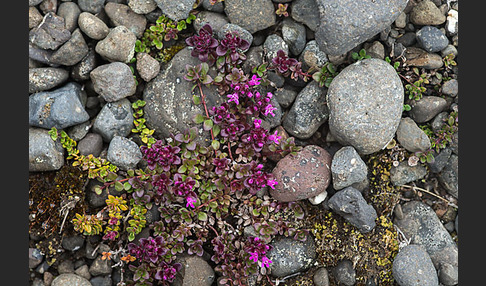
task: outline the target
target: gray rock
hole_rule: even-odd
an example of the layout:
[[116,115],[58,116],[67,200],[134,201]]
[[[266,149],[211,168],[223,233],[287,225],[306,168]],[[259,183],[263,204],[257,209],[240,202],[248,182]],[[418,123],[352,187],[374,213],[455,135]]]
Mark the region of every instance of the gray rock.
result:
[[137,53],[136,58],[137,59],[136,64],[136,68],[140,76],[143,80],[147,82],[151,80],[156,77],[160,70],[160,62],[153,58],[153,57],[146,53]]
[[415,121],[408,117],[400,119],[400,123],[396,132],[397,140],[407,151],[412,152],[423,152],[431,148],[431,143],[429,138],[422,129],[419,128]]
[[282,22],[282,38],[287,44],[289,48],[290,53],[295,56],[299,55],[305,47],[306,43],[306,31],[304,25],[289,18],[285,18]]
[[442,111],[446,109],[448,104],[446,100],[440,97],[436,96],[423,96],[419,101],[413,100],[410,103],[411,109],[409,112],[409,116],[417,123],[424,123],[434,118],[438,114]]
[[443,149],[438,154],[434,152],[434,162],[430,163],[428,163],[429,168],[432,173],[437,173],[441,172],[443,168],[447,165],[452,152],[451,148],[448,147]]
[[439,25],[443,24],[446,20],[445,16],[433,2],[429,0],[425,0],[418,3],[412,9],[409,14],[411,23],[415,25],[424,25],[422,26],[431,25]]
[[[184,132],[185,130],[195,126],[199,128],[200,136],[198,138],[209,138],[209,132],[203,131],[200,124],[195,124],[192,119],[196,113],[204,114],[204,110],[202,105],[195,105],[192,100],[192,96],[186,91],[190,91],[193,84],[183,78],[186,73],[186,64],[192,65],[196,65],[200,63],[198,58],[190,56],[191,51],[186,47],[177,53],[168,64],[165,69],[162,69],[158,76],[149,82],[147,84],[143,92],[143,99],[146,103],[144,108],[146,123],[149,128],[155,130],[155,134],[161,138],[168,138],[171,133]],[[206,103],[209,108],[223,102],[222,98],[214,87],[207,88],[203,85],[203,91],[206,97]]]
[[390,0],[362,1],[358,2],[351,0],[316,0],[320,14],[320,24],[317,28],[315,38],[322,51],[329,55],[339,55],[345,53],[379,33],[391,25],[404,9],[408,1],[404,0]]
[[111,266],[113,264],[111,260],[105,259],[107,260],[102,260],[100,255],[99,254],[95,260],[94,260],[89,268],[89,271],[92,276],[98,276],[111,274],[112,270]]
[[[253,37],[251,33],[245,29],[235,24],[230,23],[226,23],[222,28],[218,30],[217,34],[217,38],[220,40],[224,39],[226,34],[229,33],[233,33],[237,34],[240,38],[246,40],[251,45],[253,41]],[[243,50],[244,53],[248,50]]]
[[252,1],[240,0],[225,0],[224,2],[225,10],[224,10],[230,22],[239,26],[247,30],[252,34],[258,31],[263,30],[275,24],[276,22],[276,18],[275,9],[271,0],[256,0]]
[[29,29],[30,29],[34,28],[42,22],[43,17],[42,15],[36,7],[32,6],[30,6],[29,9],[29,25],[28,23]]
[[246,53],[246,55],[247,59],[243,62],[242,66],[242,70],[247,74],[251,74],[253,68],[259,66],[263,61],[263,55],[264,51],[262,45],[258,46],[256,46],[250,47]]
[[276,34],[272,34],[268,36],[263,44],[263,47],[266,52],[266,56],[267,62],[271,62],[274,57],[276,57],[278,50],[283,50],[288,56],[289,50],[287,43],[278,35]]
[[267,78],[271,83],[272,84],[277,88],[283,87],[283,86],[285,83],[285,77],[272,70],[268,70],[270,71],[267,71]]
[[59,273],[59,274],[74,273],[74,266],[72,261],[70,260],[64,260],[60,262],[57,269]]
[[98,276],[90,279],[90,282],[92,286],[112,286],[112,279],[108,276]]
[[59,6],[57,10],[57,15],[58,15],[64,18],[65,22],[65,27],[71,32],[73,32],[78,26],[78,18],[81,12],[80,8],[78,6],[75,2],[64,2],[59,5]]
[[340,149],[334,154],[331,165],[331,170],[333,186],[335,190],[339,190],[351,186],[361,191],[360,185],[362,185],[363,181],[367,181],[368,168],[364,162],[356,151],[352,146],[345,146]]
[[419,201],[410,201],[402,205],[403,219],[394,219],[394,223],[404,234],[410,241],[411,244],[415,244],[423,246],[429,255],[436,269],[439,269],[440,263],[447,263],[457,268],[458,262],[458,249],[456,244],[437,216],[434,210],[429,206]]
[[91,274],[89,273],[89,269],[88,265],[83,265],[75,269],[74,273],[79,276],[80,276],[88,280],[91,279]]
[[425,26],[416,32],[416,38],[419,45],[421,47],[428,52],[438,52],[442,50],[448,46],[449,42],[447,37],[442,31],[435,27],[431,26]]
[[310,30],[315,32],[320,22],[320,16],[316,0],[293,0],[290,6],[292,11],[290,15],[295,21],[300,22],[306,25]]
[[48,90],[58,86],[63,83],[66,82],[69,76],[69,72],[64,68],[46,67],[42,67],[38,68],[29,68],[29,93],[31,93]]
[[85,137],[78,142],[78,148],[80,155],[84,155],[86,156],[90,154],[91,154],[95,157],[99,156],[102,150],[103,144],[103,140],[100,134],[94,133],[88,133]]
[[78,18],[78,23],[79,27],[83,33],[90,38],[96,40],[101,40],[105,38],[109,34],[110,28],[99,18],[92,14],[88,12],[82,12]]
[[307,199],[323,193],[327,188],[331,180],[331,174],[330,170],[331,162],[331,155],[324,149],[318,146],[312,145],[308,145],[298,152],[295,156],[290,154],[281,159],[273,170],[272,173],[275,179],[278,183],[275,188],[269,190],[270,195],[275,199],[282,202],[288,202]]
[[403,10],[398,17],[396,19],[394,23],[396,28],[403,29],[406,27],[407,21],[407,15]]
[[44,0],[29,0],[29,7],[38,5],[39,4]]
[[447,119],[449,118],[449,113],[446,111],[442,111],[444,112],[441,112],[434,117],[430,123],[431,127],[433,132],[440,132],[440,131],[446,124]]
[[289,88],[290,87],[285,85],[281,88],[277,88],[277,90],[273,93],[275,98],[282,108],[287,108],[291,106],[298,94],[298,91],[297,91],[293,89]]
[[317,130],[329,117],[329,110],[325,102],[326,94],[328,90],[324,87],[319,87],[319,83],[312,81],[307,84],[298,94],[291,108],[283,120],[282,125],[288,133],[300,139],[306,139],[311,137]]
[[308,41],[304,49],[299,56],[299,61],[302,62],[302,68],[303,70],[307,70],[312,67],[319,68],[321,68],[325,63],[329,61],[326,54],[320,50],[315,40]]
[[67,128],[66,132],[70,138],[77,142],[84,138],[91,128],[92,125],[90,121],[87,121],[80,124]]
[[182,19],[186,19],[189,15],[189,13],[192,9],[195,0],[181,0],[177,1],[169,0],[155,0],[157,6],[161,9],[162,13],[169,17],[171,20],[177,21]]
[[339,284],[340,285],[350,286],[355,285],[356,281],[356,272],[353,268],[353,265],[351,261],[346,259],[347,260],[341,260],[333,269],[333,273],[336,280]]
[[36,248],[29,248],[29,260],[28,265],[29,263],[29,269],[33,269],[37,267],[43,261],[44,257],[44,256],[40,250]]
[[128,5],[131,9],[134,12],[138,14],[147,14],[153,11],[158,7],[156,2],[153,0],[128,0]]
[[45,14],[49,12],[53,12],[56,13],[57,7],[57,0],[44,0],[40,3],[39,8],[44,14]]
[[218,13],[223,13],[224,11],[224,6],[223,1],[221,2],[217,2],[216,4],[212,4],[211,5],[210,0],[203,0],[202,5],[204,9],[210,11]]
[[435,53],[429,53],[424,50],[420,48],[414,47],[409,47],[405,50],[404,57],[406,58],[406,62],[408,66],[413,66],[421,68],[430,69],[428,70],[441,68],[443,65],[442,57]]
[[398,167],[392,166],[390,173],[390,179],[394,186],[398,186],[421,179],[426,175],[427,171],[425,167],[419,164],[413,166],[409,166],[407,160],[399,163]]
[[457,35],[458,31],[458,11],[454,9],[450,9],[447,14],[447,16],[445,26],[446,31],[448,36],[452,36]]
[[408,47],[414,45],[416,42],[416,36],[415,32],[407,32],[395,41],[397,42],[395,43],[401,43],[403,46]]
[[408,286],[435,286],[439,285],[437,274],[433,264],[427,252],[420,245],[410,244],[401,249],[393,261],[392,272],[394,278],[399,285]]
[[455,58],[458,54],[457,48],[454,45],[450,44],[448,46],[441,51],[441,56],[444,57],[451,54],[455,57],[452,58]]
[[443,83],[441,89],[442,93],[449,96],[453,97],[457,96],[458,92],[458,80],[456,79],[452,79]]
[[129,135],[133,126],[133,112],[130,101],[125,98],[118,101],[108,103],[104,106],[96,117],[94,121],[93,128],[93,132],[99,133],[103,138],[104,142],[110,142],[115,135],[121,136],[125,137]]
[[109,145],[106,159],[123,170],[134,169],[138,163],[142,158],[142,154],[138,145],[134,142],[124,137],[118,136],[114,136]]
[[270,104],[277,109],[273,111],[274,116],[270,115],[270,114],[267,116],[263,116],[263,119],[269,124],[268,128],[271,129],[281,125],[283,112],[281,107],[278,102],[274,95],[271,99]]
[[72,273],[68,273],[66,274],[61,274],[55,278],[52,282],[51,286],[74,286],[72,285],[81,286],[92,286],[92,284],[86,279],[82,277]]
[[[129,6],[122,4],[109,2],[105,5],[104,9],[110,20],[113,26],[125,26],[129,30],[134,33],[137,38],[141,38],[146,28],[147,22],[145,16],[138,14],[131,10]],[[180,0],[176,2],[181,2]]]
[[93,83],[93,86],[96,92],[107,102],[114,102],[132,95],[135,94],[136,88],[136,83],[131,70],[127,64],[120,62],[112,62],[114,63],[105,64],[97,67],[90,73],[90,77]]
[[214,271],[208,263],[202,258],[194,255],[190,256],[185,254],[180,261],[183,267],[182,273],[184,273],[183,281],[180,286],[189,286],[194,285],[207,286],[211,286],[215,279],[215,275]]
[[327,92],[327,105],[330,111],[329,120],[330,133],[343,145],[351,145],[362,155],[374,153],[384,148],[393,137],[399,125],[403,109],[404,92],[403,85],[393,67],[385,61],[371,58],[359,61],[343,69],[332,81]]
[[64,164],[64,149],[59,141],[53,141],[48,133],[48,130],[39,128],[29,128],[29,171],[31,172],[59,170]]
[[79,249],[84,245],[85,239],[80,235],[75,235],[73,236],[65,236],[62,241],[62,247],[66,250],[71,251],[75,251]]
[[127,27],[123,26],[118,26],[113,28],[105,38],[97,43],[95,47],[95,51],[99,54],[106,59],[111,62],[119,61],[120,62],[127,63],[133,58],[136,39],[136,37],[134,33],[130,31]]
[[376,225],[375,221],[377,217],[377,214],[373,206],[367,203],[359,191],[352,187],[348,187],[335,193],[329,200],[329,207],[335,212],[344,218],[352,225],[356,227],[361,233],[366,233],[371,231]]
[[329,286],[329,275],[327,270],[325,267],[321,267],[314,273],[313,277],[313,281],[315,286]]
[[375,58],[383,60],[385,56],[385,49],[383,45],[380,41],[374,41],[373,43],[369,44],[370,43],[366,43],[364,44],[365,50],[367,55],[372,56],[370,57]]
[[206,24],[210,24],[213,31],[213,35],[214,37],[218,37],[218,33],[222,28],[224,26],[229,23],[227,17],[222,14],[214,12],[205,11],[201,11],[201,12],[197,14],[196,18],[193,22],[194,30],[198,31]]
[[74,65],[81,61],[88,53],[89,49],[79,28],[78,28],[73,31],[70,39],[55,51],[50,58],[50,61],[55,64],[70,66]]
[[69,40],[71,36],[71,32],[65,27],[65,23],[64,18],[61,17],[52,12],[48,12],[44,17],[41,23],[36,27],[30,30],[29,35],[29,42],[33,44],[37,47],[41,49],[46,49],[55,50],[64,43]]
[[270,265],[270,274],[274,277],[284,277],[293,273],[305,271],[311,267],[316,257],[316,248],[312,236],[307,236],[307,238],[304,242],[296,240],[292,238],[280,237],[275,238],[272,242],[273,249],[267,252],[267,256],[272,262]]
[[73,79],[79,82],[80,81],[85,81],[90,79],[90,74],[93,69],[98,65],[98,63],[95,50],[93,48],[89,48],[89,50],[86,56],[78,63],[73,66],[72,66],[71,70],[70,75]]
[[452,154],[449,159],[447,163],[443,168],[438,174],[438,178],[440,183],[449,194],[458,199],[458,155]]
[[77,0],[79,8],[83,11],[93,13],[91,14],[96,14],[100,12],[104,7],[105,1],[107,0]]
[[457,131],[452,137],[452,142],[450,143],[450,147],[452,150],[453,154],[459,155],[458,154],[458,142],[459,138],[458,133]]
[[71,82],[60,88],[53,90],[36,93],[29,96],[29,125],[48,129],[55,127],[58,129],[63,129],[89,120],[89,116],[80,100],[81,87],[78,83]]
[[452,265],[447,263],[443,263],[442,265],[441,263],[438,272],[438,276],[441,283],[446,286],[453,286],[458,284],[458,267],[456,267]]

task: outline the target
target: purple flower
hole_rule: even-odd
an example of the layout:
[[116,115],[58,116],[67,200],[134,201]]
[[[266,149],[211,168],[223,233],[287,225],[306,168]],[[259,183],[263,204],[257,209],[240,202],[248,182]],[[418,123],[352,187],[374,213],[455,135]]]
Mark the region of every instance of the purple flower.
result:
[[255,119],[254,122],[254,127],[256,128],[260,128],[262,121],[261,119]]
[[276,144],[279,144],[279,141],[281,138],[282,137],[277,135],[278,131],[279,130],[275,130],[274,134],[272,134],[268,136],[268,140],[271,141]]
[[272,63],[274,68],[276,68],[278,72],[284,75],[289,71],[290,67],[295,65],[299,62],[296,59],[290,58],[287,56],[283,50],[279,50],[278,52],[277,50],[277,56],[272,59]]
[[206,23],[199,31],[198,35],[195,35],[186,39],[186,44],[194,48],[193,49],[190,55],[194,57],[198,57],[201,62],[207,62],[210,54],[214,53],[214,49],[218,46],[218,41],[212,37],[212,29],[210,25]]
[[254,252],[250,252],[250,260],[253,260],[254,262],[258,262],[258,253]]
[[172,282],[173,282],[177,272],[183,267],[180,263],[175,263],[171,265],[164,261],[161,262],[163,263],[160,263],[156,273],[155,274],[154,278],[157,280]]
[[187,203],[186,204],[186,209],[189,205],[191,208],[195,208],[195,207],[193,203],[197,201],[197,200],[192,197],[191,198],[190,196],[186,198]]
[[270,115],[274,116],[276,115],[272,112],[278,108],[273,107],[271,104],[267,104],[264,109],[264,115],[267,116],[270,114]]
[[195,184],[195,180],[190,177],[188,177],[184,180],[182,179],[182,175],[178,173],[174,175],[174,178],[172,190],[174,194],[185,197],[190,194]]
[[275,180],[271,179],[270,179],[268,181],[267,179],[267,184],[271,189],[275,189],[275,187],[273,187],[279,183]]
[[260,78],[259,78],[255,75],[253,75],[251,79],[248,83],[250,86],[257,86],[262,82],[258,81],[262,79]]
[[239,103],[239,97],[237,93],[236,92],[232,94],[228,94],[227,97],[229,98],[228,103],[230,102],[234,102],[237,106]]
[[175,145],[174,147],[169,145],[163,146],[161,140],[157,140],[150,148],[144,145],[141,147],[141,151],[145,158],[147,162],[148,166],[151,170],[154,170],[157,164],[161,166],[164,171],[169,171],[172,165],[177,165],[181,163],[181,159],[177,155],[181,149]]
[[262,263],[264,267],[265,267],[269,268],[269,264],[273,262],[265,256],[263,256],[261,260]]

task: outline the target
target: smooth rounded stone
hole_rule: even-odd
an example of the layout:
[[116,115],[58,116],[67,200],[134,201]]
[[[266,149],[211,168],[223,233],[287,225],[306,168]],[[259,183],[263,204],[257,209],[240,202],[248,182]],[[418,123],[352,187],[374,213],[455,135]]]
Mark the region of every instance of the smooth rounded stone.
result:
[[38,5],[39,4],[44,0],[29,0],[29,7]]
[[73,79],[79,82],[89,80],[91,71],[98,65],[98,63],[95,50],[93,48],[89,48],[87,55],[79,62],[73,66],[72,66],[71,70],[70,75]]
[[85,137],[78,142],[78,148],[80,155],[84,155],[86,156],[90,154],[91,154],[95,157],[99,156],[102,150],[103,144],[103,140],[100,134],[94,133],[88,133]]
[[71,32],[65,27],[65,23],[64,18],[61,17],[52,12],[48,12],[44,17],[42,21],[38,26],[34,28],[29,31],[29,42],[33,44],[40,49],[44,49],[55,50],[71,38]]
[[329,117],[329,110],[325,102],[326,94],[328,90],[324,87],[319,87],[318,83],[314,81],[311,81],[299,92],[292,106],[282,122],[282,125],[289,134],[300,139],[307,139],[311,137],[324,122],[326,122]]
[[130,101],[125,98],[115,102],[110,102],[104,105],[99,113],[96,117],[93,124],[92,131],[100,134],[103,138],[103,142],[110,142],[115,135],[121,136],[125,137],[129,135],[133,126],[133,112]]
[[327,197],[328,194],[327,191],[325,191],[315,196],[308,199],[309,202],[314,205],[318,205],[322,203]]
[[70,39],[55,51],[50,58],[50,61],[55,64],[70,66],[74,65],[78,63],[88,54],[89,50],[88,46],[79,28],[76,28],[73,32]]
[[289,202],[311,198],[325,191],[329,185],[331,180],[331,173],[330,169],[332,156],[324,149],[315,145],[307,145],[295,155],[287,155],[278,162],[272,173],[278,183],[275,188],[269,190],[271,196],[275,199],[281,202]]
[[402,161],[404,162],[400,162],[398,166],[392,166],[390,173],[390,180],[394,186],[398,186],[402,185],[424,178],[427,172],[426,168],[420,164],[413,166],[409,166],[407,161]]
[[88,12],[81,12],[78,18],[78,23],[79,27],[83,33],[90,38],[96,40],[100,40],[105,38],[110,32],[110,28],[99,18],[92,14]]
[[133,74],[130,68],[127,64],[120,62],[114,62],[102,65],[97,67],[90,73],[90,77],[93,83],[93,86],[96,92],[107,102],[113,102],[135,94],[136,90],[136,82],[133,76]]
[[333,186],[335,190],[339,190],[347,187],[352,186],[360,191],[360,185],[363,185],[362,182],[367,180],[368,169],[367,166],[356,151],[352,146],[345,146],[338,150],[334,155],[332,159],[331,168],[332,180]]
[[285,85],[281,88],[277,88],[277,90],[273,92],[275,98],[282,108],[287,108],[291,106],[298,94],[298,91],[297,91],[293,89],[288,86]]
[[107,155],[107,160],[120,168],[120,169],[125,170],[134,169],[142,158],[142,154],[138,145],[134,142],[124,137],[118,136],[114,136],[109,145]]
[[290,16],[296,21],[302,23],[307,26],[311,30],[315,32],[320,22],[320,17],[319,10],[317,4],[315,0],[295,0],[290,4],[291,10]]
[[222,28],[224,26],[229,23],[229,22],[226,16],[222,14],[214,12],[205,11],[201,11],[201,12],[197,14],[196,18],[193,22],[194,30],[198,31],[206,24],[210,24],[213,31],[213,35],[214,37],[218,37],[218,33]]
[[180,271],[184,274],[182,283],[175,283],[174,286],[190,286],[194,285],[207,286],[211,286],[215,279],[215,273],[211,266],[201,257],[193,255],[192,256],[186,255],[177,260],[183,265],[183,270]]
[[431,127],[433,132],[440,132],[440,131],[446,124],[448,117],[449,119],[449,113],[446,111],[442,111],[444,112],[441,112],[434,117],[430,123]]
[[230,22],[237,25],[247,30],[252,34],[258,31],[263,30],[275,24],[276,20],[275,8],[271,0],[224,0],[224,10]]
[[92,286],[92,284],[86,279],[82,277],[72,273],[68,273],[64,274],[61,274],[56,277],[52,282],[51,286]]
[[441,51],[441,56],[444,57],[449,55],[452,54],[453,56],[452,58],[454,59],[458,54],[457,48],[453,45],[449,44],[448,46]]
[[[235,24],[230,23],[226,23],[222,28],[217,31],[217,38],[220,40],[224,39],[226,34],[228,33],[232,33],[237,35],[242,39],[247,40],[251,47],[251,45],[253,41],[253,37],[251,33],[245,29]],[[246,50],[242,50],[242,52],[246,52],[248,49]]]
[[393,261],[392,272],[394,278],[399,285],[404,286],[437,286],[439,283],[436,270],[427,252],[422,246],[414,244],[410,244],[401,249]]
[[45,91],[53,88],[58,86],[67,81],[68,77],[69,77],[69,73],[66,69],[62,68],[48,67],[42,67],[38,68],[29,68],[29,93],[33,93],[41,91]]
[[364,46],[367,56],[368,55],[373,58],[375,58],[383,60],[385,56],[385,49],[383,45],[380,41],[374,41],[373,43],[369,44],[370,43],[365,43]]
[[60,141],[53,141],[48,133],[48,130],[41,128],[29,128],[29,172],[46,171],[59,170],[64,164],[64,150]]
[[428,52],[438,52],[446,48],[449,43],[449,41],[447,37],[442,31],[435,27],[431,26],[425,26],[416,32],[416,38],[419,45],[421,47]]
[[276,72],[271,70],[269,71],[267,71],[267,78],[271,83],[273,87],[273,85],[277,88],[282,88],[285,83],[285,77],[284,77]]
[[436,174],[442,171],[444,167],[448,164],[449,159],[451,156],[452,152],[451,148],[447,147],[443,149],[438,154],[434,151],[434,160],[432,163],[428,163],[431,172]]
[[72,261],[70,260],[64,260],[60,262],[57,268],[59,274],[74,273],[74,266]]
[[431,143],[429,138],[422,129],[419,128],[415,121],[408,117],[400,119],[400,123],[396,132],[397,140],[407,151],[412,152],[424,152],[431,148]]
[[356,227],[361,233],[369,233],[376,225],[375,221],[377,217],[377,214],[373,206],[367,203],[360,191],[352,187],[347,187],[338,191],[329,199],[329,207],[335,212],[341,216],[352,225]]
[[137,53],[136,58],[137,59],[136,64],[136,68],[139,74],[143,80],[147,82],[151,80],[156,77],[160,70],[160,62],[153,58],[153,57],[146,53]]
[[413,100],[410,103],[411,109],[409,112],[409,116],[417,123],[424,123],[434,118],[438,114],[447,108],[447,101],[441,97],[435,96],[423,96],[419,101]]
[[438,276],[441,283],[442,284],[446,286],[451,286],[458,285],[459,280],[458,278],[459,274],[458,271],[458,267],[454,267],[453,265],[446,263],[444,263],[440,265],[438,272]]
[[86,121],[77,125],[67,128],[67,133],[70,138],[77,142],[84,138],[88,133],[91,128],[92,125],[90,121]]
[[412,9],[409,14],[410,22],[416,25],[424,25],[422,26],[431,25],[439,25],[443,24],[446,20],[445,16],[433,2],[429,0],[424,0],[417,3]]
[[153,11],[157,8],[157,3],[153,0],[128,0],[127,6],[128,5],[132,11],[138,14],[147,14]]
[[313,238],[309,234],[305,241],[295,240],[293,238],[289,238],[278,236],[271,243],[273,249],[267,252],[266,255],[272,262],[269,267],[271,276],[276,277],[284,277],[299,272],[303,272],[311,267],[316,257],[316,247]]
[[112,286],[112,281],[111,277],[107,276],[98,276],[90,279],[90,282],[92,286]]
[[134,33],[130,31],[127,27],[123,26],[119,26],[112,28],[107,36],[96,44],[95,49],[97,53],[111,62],[120,62],[127,63],[133,58],[136,39],[137,39]]
[[39,273],[40,274],[44,274],[50,267],[50,266],[45,259],[35,270],[35,272]]
[[452,36],[456,35],[458,32],[458,11],[454,10],[455,9],[450,9],[447,14],[445,27],[447,35]]
[[76,235],[72,236],[65,236],[62,241],[62,245],[63,249],[70,251],[75,251],[81,248],[84,244],[84,240],[83,236],[79,235]]
[[36,248],[29,248],[29,260],[28,265],[29,263],[29,269],[33,269],[37,267],[43,261],[44,257],[44,256],[40,250]]
[[339,143],[345,146],[350,145],[354,147],[360,155],[367,155],[383,149],[394,136],[400,122],[403,109],[404,92],[402,83],[393,67],[383,60],[370,58],[359,61],[344,68],[332,81],[327,92],[327,105],[330,111],[329,120],[330,131]]
[[438,175],[438,179],[440,183],[449,194],[454,197],[458,199],[458,155],[452,154],[449,159],[447,163],[443,168]]
[[[197,127],[199,131],[198,139],[203,140],[210,138],[208,132],[202,130],[201,125],[193,122],[194,115],[199,113],[204,115],[204,110],[202,105],[194,105],[191,94],[188,94],[193,84],[185,80],[186,70],[186,65],[196,65],[200,63],[197,57],[192,57],[190,49],[187,47],[177,53],[167,65],[154,79],[147,83],[143,92],[143,99],[146,103],[144,108],[146,123],[149,128],[155,130],[155,134],[160,138],[169,138],[171,133],[183,132],[192,127]],[[203,92],[206,97],[206,103],[209,108],[221,104],[224,100],[218,93],[216,88],[203,86]]]
[[326,54],[320,50],[315,40],[308,41],[304,49],[299,56],[299,61],[302,62],[302,67],[305,71],[312,67],[319,68],[321,68],[325,63],[329,61]]
[[429,206],[419,201],[410,201],[402,205],[403,219],[394,219],[394,223],[404,234],[410,241],[411,244],[417,244],[423,246],[429,255],[436,269],[439,269],[440,263],[447,263],[457,267],[458,263],[458,249],[456,244],[449,233],[445,228],[433,209]]
[[441,68],[444,64],[441,56],[435,53],[429,53],[421,48],[413,47],[408,47],[405,51],[404,55],[406,59],[406,64],[409,66],[413,66],[421,68],[430,69],[428,70]]
[[457,96],[458,92],[458,80],[456,79],[452,79],[443,83],[441,88],[441,92],[446,95],[453,97]]
[[43,19],[43,17],[42,15],[36,7],[31,6],[30,8],[29,6],[29,20],[28,24],[30,30],[31,29],[35,27],[41,23]]
[[89,273],[89,269],[88,265],[83,265],[75,269],[74,273],[79,276],[80,276],[88,280],[91,279],[91,274]]
[[406,27],[407,21],[407,15],[403,10],[398,17],[396,19],[394,23],[396,28],[403,29]]
[[210,0],[203,0],[202,5],[204,9],[210,11],[218,13],[223,13],[224,11],[224,6],[223,1],[221,2],[217,2],[216,4],[212,4],[211,5]]
[[111,22],[114,26],[125,26],[129,30],[134,33],[137,38],[141,38],[146,28],[147,22],[145,16],[138,14],[131,10],[129,6],[122,4],[109,2],[105,5],[104,9]]
[[329,55],[339,55],[345,53],[379,33],[391,25],[405,8],[408,1],[404,0],[379,0],[373,1],[335,0],[316,0],[320,14],[320,25],[316,28],[315,38],[322,51]]
[[290,53],[295,56],[299,55],[305,47],[306,43],[306,33],[304,25],[289,18],[285,18],[282,22],[282,38],[287,44],[289,48]]
[[80,9],[85,12],[89,12],[93,14],[97,14],[97,13],[101,12],[104,7],[105,1],[107,0],[78,0],[77,2]]
[[289,52],[289,49],[287,43],[278,35],[276,34],[272,34],[268,36],[263,44],[263,47],[266,52],[266,58],[268,62],[271,62],[273,58],[277,56],[277,52],[280,50],[284,51],[287,56]]
[[315,286],[329,286],[329,274],[326,268],[325,267],[321,267],[314,273],[313,278],[313,282]]
[[396,40],[397,43],[401,43],[403,46],[408,47],[414,45],[416,42],[416,33],[414,32],[407,32],[404,34]]
[[63,129],[89,120],[89,116],[80,100],[81,88],[79,84],[72,82],[60,88],[54,90],[35,93],[29,96],[29,125],[48,129],[55,127],[58,129]]
[[112,266],[113,262],[111,260],[105,259],[107,260],[102,260],[100,255],[98,255],[89,268],[89,271],[92,276],[98,276],[111,274],[112,270]]
[[182,19],[186,19],[189,15],[189,14],[193,7],[195,0],[180,0],[176,1],[170,0],[155,0],[157,6],[161,9],[162,13],[169,17],[171,20],[177,21]]
[[338,284],[341,285],[350,286],[355,285],[356,281],[356,271],[354,270],[352,262],[350,260],[344,259],[346,260],[341,260],[333,269],[333,274]]
[[78,18],[81,12],[81,11],[77,4],[73,2],[64,2],[59,5],[59,7],[57,10],[57,15],[58,15],[64,18],[66,28],[71,32],[73,32],[78,26]]

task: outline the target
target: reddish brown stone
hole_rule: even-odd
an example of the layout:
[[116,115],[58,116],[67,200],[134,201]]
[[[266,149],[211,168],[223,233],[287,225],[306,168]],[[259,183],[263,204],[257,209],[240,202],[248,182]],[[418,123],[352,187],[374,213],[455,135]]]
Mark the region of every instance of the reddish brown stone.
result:
[[279,161],[272,172],[278,183],[274,190],[270,190],[271,196],[275,199],[282,202],[287,202],[301,200],[313,197],[321,193],[327,189],[331,179],[331,173],[330,169],[332,157],[325,149],[314,145],[308,145],[295,155],[288,155]]

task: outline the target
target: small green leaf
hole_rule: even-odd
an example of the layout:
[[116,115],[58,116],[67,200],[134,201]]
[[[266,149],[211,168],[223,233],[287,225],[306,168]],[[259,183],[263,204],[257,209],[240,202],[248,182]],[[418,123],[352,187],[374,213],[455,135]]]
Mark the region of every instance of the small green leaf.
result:
[[221,130],[220,126],[218,125],[213,125],[213,128],[212,128],[214,136],[218,136]]
[[199,212],[198,215],[198,219],[201,221],[207,221],[208,217],[206,213],[204,212]]
[[201,114],[196,114],[193,119],[193,121],[197,124],[203,123],[206,119],[206,117]]
[[125,182],[123,185],[123,189],[126,191],[130,190],[132,186],[131,186],[129,182]]
[[94,191],[97,195],[101,195],[102,193],[102,187],[99,185],[95,185],[93,189]]
[[213,121],[210,119],[206,119],[208,120],[204,120],[203,125],[203,129],[206,131],[208,131],[212,129],[213,125]]
[[220,148],[220,144],[219,140],[216,139],[212,141],[211,145],[214,150],[218,150]]
[[116,191],[121,192],[124,188],[123,184],[121,182],[117,181],[116,181],[114,185]]

